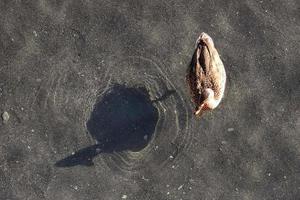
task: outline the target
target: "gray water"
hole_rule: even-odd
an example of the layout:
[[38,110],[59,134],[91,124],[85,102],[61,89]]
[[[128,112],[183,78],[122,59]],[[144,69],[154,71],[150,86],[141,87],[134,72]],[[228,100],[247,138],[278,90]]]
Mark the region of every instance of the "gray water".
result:
[[[300,182],[299,87],[299,49],[300,35],[299,3],[292,0],[282,1],[67,1],[0,1],[0,111],[9,113],[9,119],[0,123],[0,199],[104,199],[149,199],[154,200],[179,199],[240,199],[293,200],[299,197]],[[204,31],[212,37],[223,61],[228,76],[224,99],[218,108],[197,120],[192,114],[194,109],[185,80],[186,69],[190,63],[198,35]]]

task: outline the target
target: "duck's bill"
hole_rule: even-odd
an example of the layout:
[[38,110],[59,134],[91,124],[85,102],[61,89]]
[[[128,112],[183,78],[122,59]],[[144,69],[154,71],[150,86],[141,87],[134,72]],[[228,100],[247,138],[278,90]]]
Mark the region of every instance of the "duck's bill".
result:
[[203,103],[202,105],[201,105],[194,111],[194,115],[198,117],[202,116],[205,110],[204,107]]

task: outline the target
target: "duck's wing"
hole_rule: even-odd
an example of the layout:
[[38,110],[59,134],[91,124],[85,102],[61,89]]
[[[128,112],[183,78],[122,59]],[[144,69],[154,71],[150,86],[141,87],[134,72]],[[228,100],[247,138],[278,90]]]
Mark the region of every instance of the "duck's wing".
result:
[[203,78],[207,78],[209,76],[211,69],[211,57],[210,48],[202,41],[200,41],[197,46],[197,50],[196,48],[197,54],[196,52],[197,59],[196,61],[199,66],[199,67],[201,70]]
[[220,97],[221,94],[223,94],[226,80],[226,75],[223,63],[221,60],[218,52],[214,45],[214,43],[211,37],[206,34],[202,34],[199,44],[203,46],[203,51],[202,49],[199,61],[205,73],[206,78],[205,81],[205,86],[214,90],[216,97]]
[[194,51],[194,53],[191,62],[187,70],[186,75],[186,80],[189,87],[191,96],[192,96],[192,100],[195,104],[199,105],[199,104],[201,100],[202,82],[202,80],[204,80],[205,71],[204,70],[201,66],[198,60],[199,60],[200,52],[198,48]]

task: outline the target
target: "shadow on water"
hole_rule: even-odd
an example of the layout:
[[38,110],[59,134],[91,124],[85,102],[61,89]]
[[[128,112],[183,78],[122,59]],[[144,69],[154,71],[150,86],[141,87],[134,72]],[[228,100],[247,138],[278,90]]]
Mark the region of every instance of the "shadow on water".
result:
[[153,103],[163,101],[165,100],[176,92],[175,90],[167,90],[169,91],[165,91],[167,92],[160,97],[154,100],[152,100]]
[[54,166],[61,167],[70,167],[78,165],[92,166],[94,157],[101,153],[110,153],[124,151],[128,150],[133,151],[139,151],[147,145],[151,138],[158,120],[158,112],[156,107],[151,103],[158,101],[164,100],[174,93],[176,91],[169,91],[161,97],[156,100],[151,101],[148,93],[145,88],[130,88],[120,85],[116,85],[103,96],[102,101],[97,102],[86,125],[89,133],[97,141],[96,144],[82,149],[67,157],[57,162]]

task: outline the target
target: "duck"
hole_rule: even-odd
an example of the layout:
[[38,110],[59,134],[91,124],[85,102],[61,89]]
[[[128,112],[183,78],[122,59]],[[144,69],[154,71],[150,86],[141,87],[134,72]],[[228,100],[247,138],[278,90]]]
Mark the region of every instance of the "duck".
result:
[[209,111],[215,109],[220,103],[224,95],[225,88],[226,82],[226,74],[224,66],[222,61],[216,48],[215,47],[213,39],[206,33],[201,33],[196,42],[196,48],[193,55],[190,65],[188,67],[186,74],[186,79],[190,92],[192,101],[195,105],[194,116],[200,117],[205,111]]

